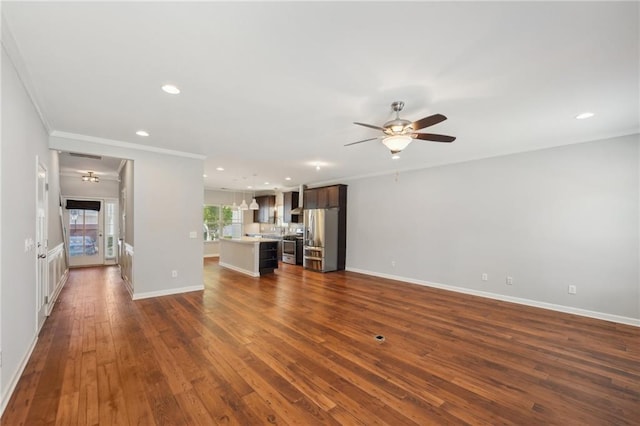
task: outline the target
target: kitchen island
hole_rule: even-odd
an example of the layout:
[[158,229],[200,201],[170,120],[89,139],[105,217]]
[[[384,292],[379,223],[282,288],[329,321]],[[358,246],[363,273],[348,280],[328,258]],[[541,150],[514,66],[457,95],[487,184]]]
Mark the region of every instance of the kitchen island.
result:
[[278,244],[278,239],[248,237],[230,239],[224,238],[220,239],[220,256],[219,265],[254,277],[258,277],[262,274],[273,272],[278,266],[278,258],[277,254]]

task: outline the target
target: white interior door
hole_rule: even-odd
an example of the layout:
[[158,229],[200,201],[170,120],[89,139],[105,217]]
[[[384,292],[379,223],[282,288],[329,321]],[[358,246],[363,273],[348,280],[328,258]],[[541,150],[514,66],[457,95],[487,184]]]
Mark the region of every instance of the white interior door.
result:
[[104,264],[103,225],[103,202],[100,200],[90,200],[99,202],[101,207],[99,211],[82,209],[65,209],[65,220],[68,231],[68,245],[69,267],[96,265],[100,265]]
[[36,250],[36,295],[37,325],[39,331],[42,326],[46,318],[48,297],[47,290],[48,269],[47,252],[48,252],[47,243],[47,170],[39,161],[37,164],[37,188],[36,192],[37,196],[36,205],[36,234],[35,238]]

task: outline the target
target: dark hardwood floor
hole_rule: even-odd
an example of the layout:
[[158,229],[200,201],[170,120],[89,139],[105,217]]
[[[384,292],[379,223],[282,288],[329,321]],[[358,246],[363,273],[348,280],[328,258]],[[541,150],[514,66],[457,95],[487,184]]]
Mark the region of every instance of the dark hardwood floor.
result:
[[[319,274],[284,264],[272,275],[254,279],[219,267],[216,260],[205,260],[206,291],[131,302],[115,267],[73,270],[53,312],[45,324],[32,357],[2,418],[2,425],[123,425],[302,424],[389,425],[488,424],[628,425],[640,423],[640,328],[496,301],[346,272]],[[378,334],[386,338],[381,344],[374,337]]]

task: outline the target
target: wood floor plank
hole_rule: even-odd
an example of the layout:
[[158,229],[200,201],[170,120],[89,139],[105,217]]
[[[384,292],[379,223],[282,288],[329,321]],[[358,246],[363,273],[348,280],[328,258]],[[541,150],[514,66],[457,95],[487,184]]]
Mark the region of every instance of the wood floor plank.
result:
[[[640,328],[342,271],[323,275],[284,263],[272,274],[255,279],[220,267],[215,258],[204,261],[205,291],[132,301],[115,266],[72,270],[1,420],[3,425],[108,425],[295,425],[416,425],[435,424],[508,425],[543,424],[582,425],[637,425],[640,417]],[[386,336],[383,344],[373,339],[376,333]]]

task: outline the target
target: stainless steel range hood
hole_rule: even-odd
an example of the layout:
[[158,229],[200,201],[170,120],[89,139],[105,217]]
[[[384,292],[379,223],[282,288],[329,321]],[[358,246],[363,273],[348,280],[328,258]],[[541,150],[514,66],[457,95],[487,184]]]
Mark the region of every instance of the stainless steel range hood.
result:
[[303,199],[305,187],[305,185],[300,185],[298,199],[298,207],[295,208],[291,210],[291,214],[294,215],[299,215],[303,214],[303,209],[304,211],[303,204]]

